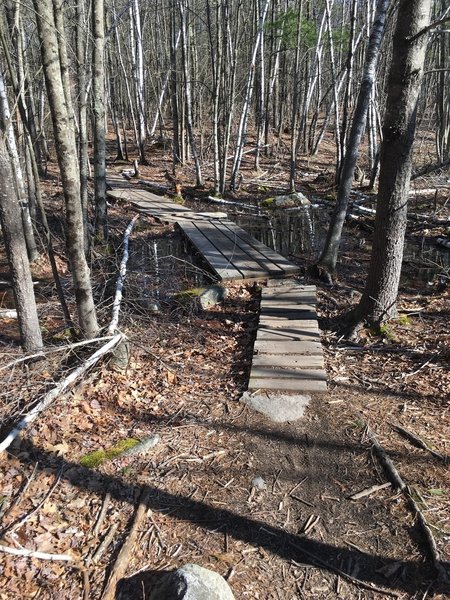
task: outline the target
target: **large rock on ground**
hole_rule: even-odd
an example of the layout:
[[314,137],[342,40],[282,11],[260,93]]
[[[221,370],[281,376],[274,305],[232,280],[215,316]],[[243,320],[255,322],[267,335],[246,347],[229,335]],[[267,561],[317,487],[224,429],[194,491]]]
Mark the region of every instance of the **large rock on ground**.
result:
[[174,571],[166,574],[155,584],[147,600],[234,600],[234,596],[229,586],[223,577],[216,573],[195,564],[187,564]]

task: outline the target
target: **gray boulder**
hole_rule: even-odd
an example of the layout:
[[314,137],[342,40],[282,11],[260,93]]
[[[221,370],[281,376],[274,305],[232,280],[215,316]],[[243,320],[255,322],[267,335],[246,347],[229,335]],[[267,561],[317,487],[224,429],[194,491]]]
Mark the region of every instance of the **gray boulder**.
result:
[[212,285],[203,289],[199,296],[199,300],[202,308],[206,309],[217,304],[221,302],[227,297],[228,291],[226,288],[219,285]]
[[194,564],[187,564],[174,571],[163,575],[160,579],[154,586],[148,597],[148,600],[234,600],[234,596],[229,586],[223,577],[215,572]]

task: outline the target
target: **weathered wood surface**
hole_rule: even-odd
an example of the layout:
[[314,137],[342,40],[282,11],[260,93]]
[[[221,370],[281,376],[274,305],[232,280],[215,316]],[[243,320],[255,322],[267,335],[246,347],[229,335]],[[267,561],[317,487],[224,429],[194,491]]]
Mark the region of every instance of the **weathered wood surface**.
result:
[[[114,176],[108,197],[129,203],[142,213],[150,215],[162,221],[176,223],[189,242],[193,245],[220,280],[277,278],[281,278],[298,273],[299,267],[257,240],[235,224],[227,219],[225,213],[197,213],[168,199],[126,183],[120,184]],[[298,307],[299,311],[304,307]]]
[[248,390],[267,390],[300,394],[325,393],[327,389],[322,350],[316,312],[316,297],[315,286],[304,286],[293,283],[289,285],[279,285],[270,281],[268,286],[262,290],[261,311],[254,352]]
[[142,212],[162,221],[176,223],[184,235],[195,248],[220,280],[253,279],[271,278],[262,292],[260,320],[254,350],[254,355],[248,390],[266,390],[300,394],[323,393],[327,391],[322,349],[316,311],[316,286],[303,286],[283,278],[298,273],[299,268],[288,260],[263,244],[221,214],[197,213],[166,198],[128,184],[120,184],[115,177],[108,196],[127,202]]

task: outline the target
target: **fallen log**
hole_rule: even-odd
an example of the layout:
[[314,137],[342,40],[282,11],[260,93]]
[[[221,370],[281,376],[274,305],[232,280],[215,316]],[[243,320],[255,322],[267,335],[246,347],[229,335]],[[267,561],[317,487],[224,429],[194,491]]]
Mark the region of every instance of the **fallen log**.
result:
[[114,334],[117,328],[121,301],[124,283],[126,275],[126,268],[129,256],[128,248],[129,246],[129,238],[136,222],[140,214],[136,214],[130,222],[124,233],[123,244],[124,247],[122,259],[120,264],[119,273],[116,285],[115,297],[113,302],[112,317],[107,331],[109,336],[110,335]]
[[116,597],[116,587],[118,580],[122,578],[126,571],[130,559],[130,555],[139,532],[142,523],[146,515],[148,508],[148,502],[150,493],[145,487],[141,494],[138,507],[135,516],[132,526],[115,562],[100,600],[114,600]]

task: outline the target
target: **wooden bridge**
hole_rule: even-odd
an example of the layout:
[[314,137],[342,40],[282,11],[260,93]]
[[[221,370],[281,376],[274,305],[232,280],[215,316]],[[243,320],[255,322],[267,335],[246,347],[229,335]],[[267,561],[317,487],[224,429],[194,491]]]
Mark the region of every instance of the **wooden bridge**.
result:
[[327,389],[316,309],[316,286],[304,286],[288,278],[299,272],[299,267],[257,240],[227,218],[226,213],[196,212],[169,199],[121,181],[115,178],[108,182],[110,189],[108,196],[118,201],[125,201],[144,214],[150,215],[159,221],[175,223],[189,242],[198,252],[220,281],[268,279],[268,285],[262,289],[261,310],[248,389],[254,394],[260,390],[297,394],[325,393]]

